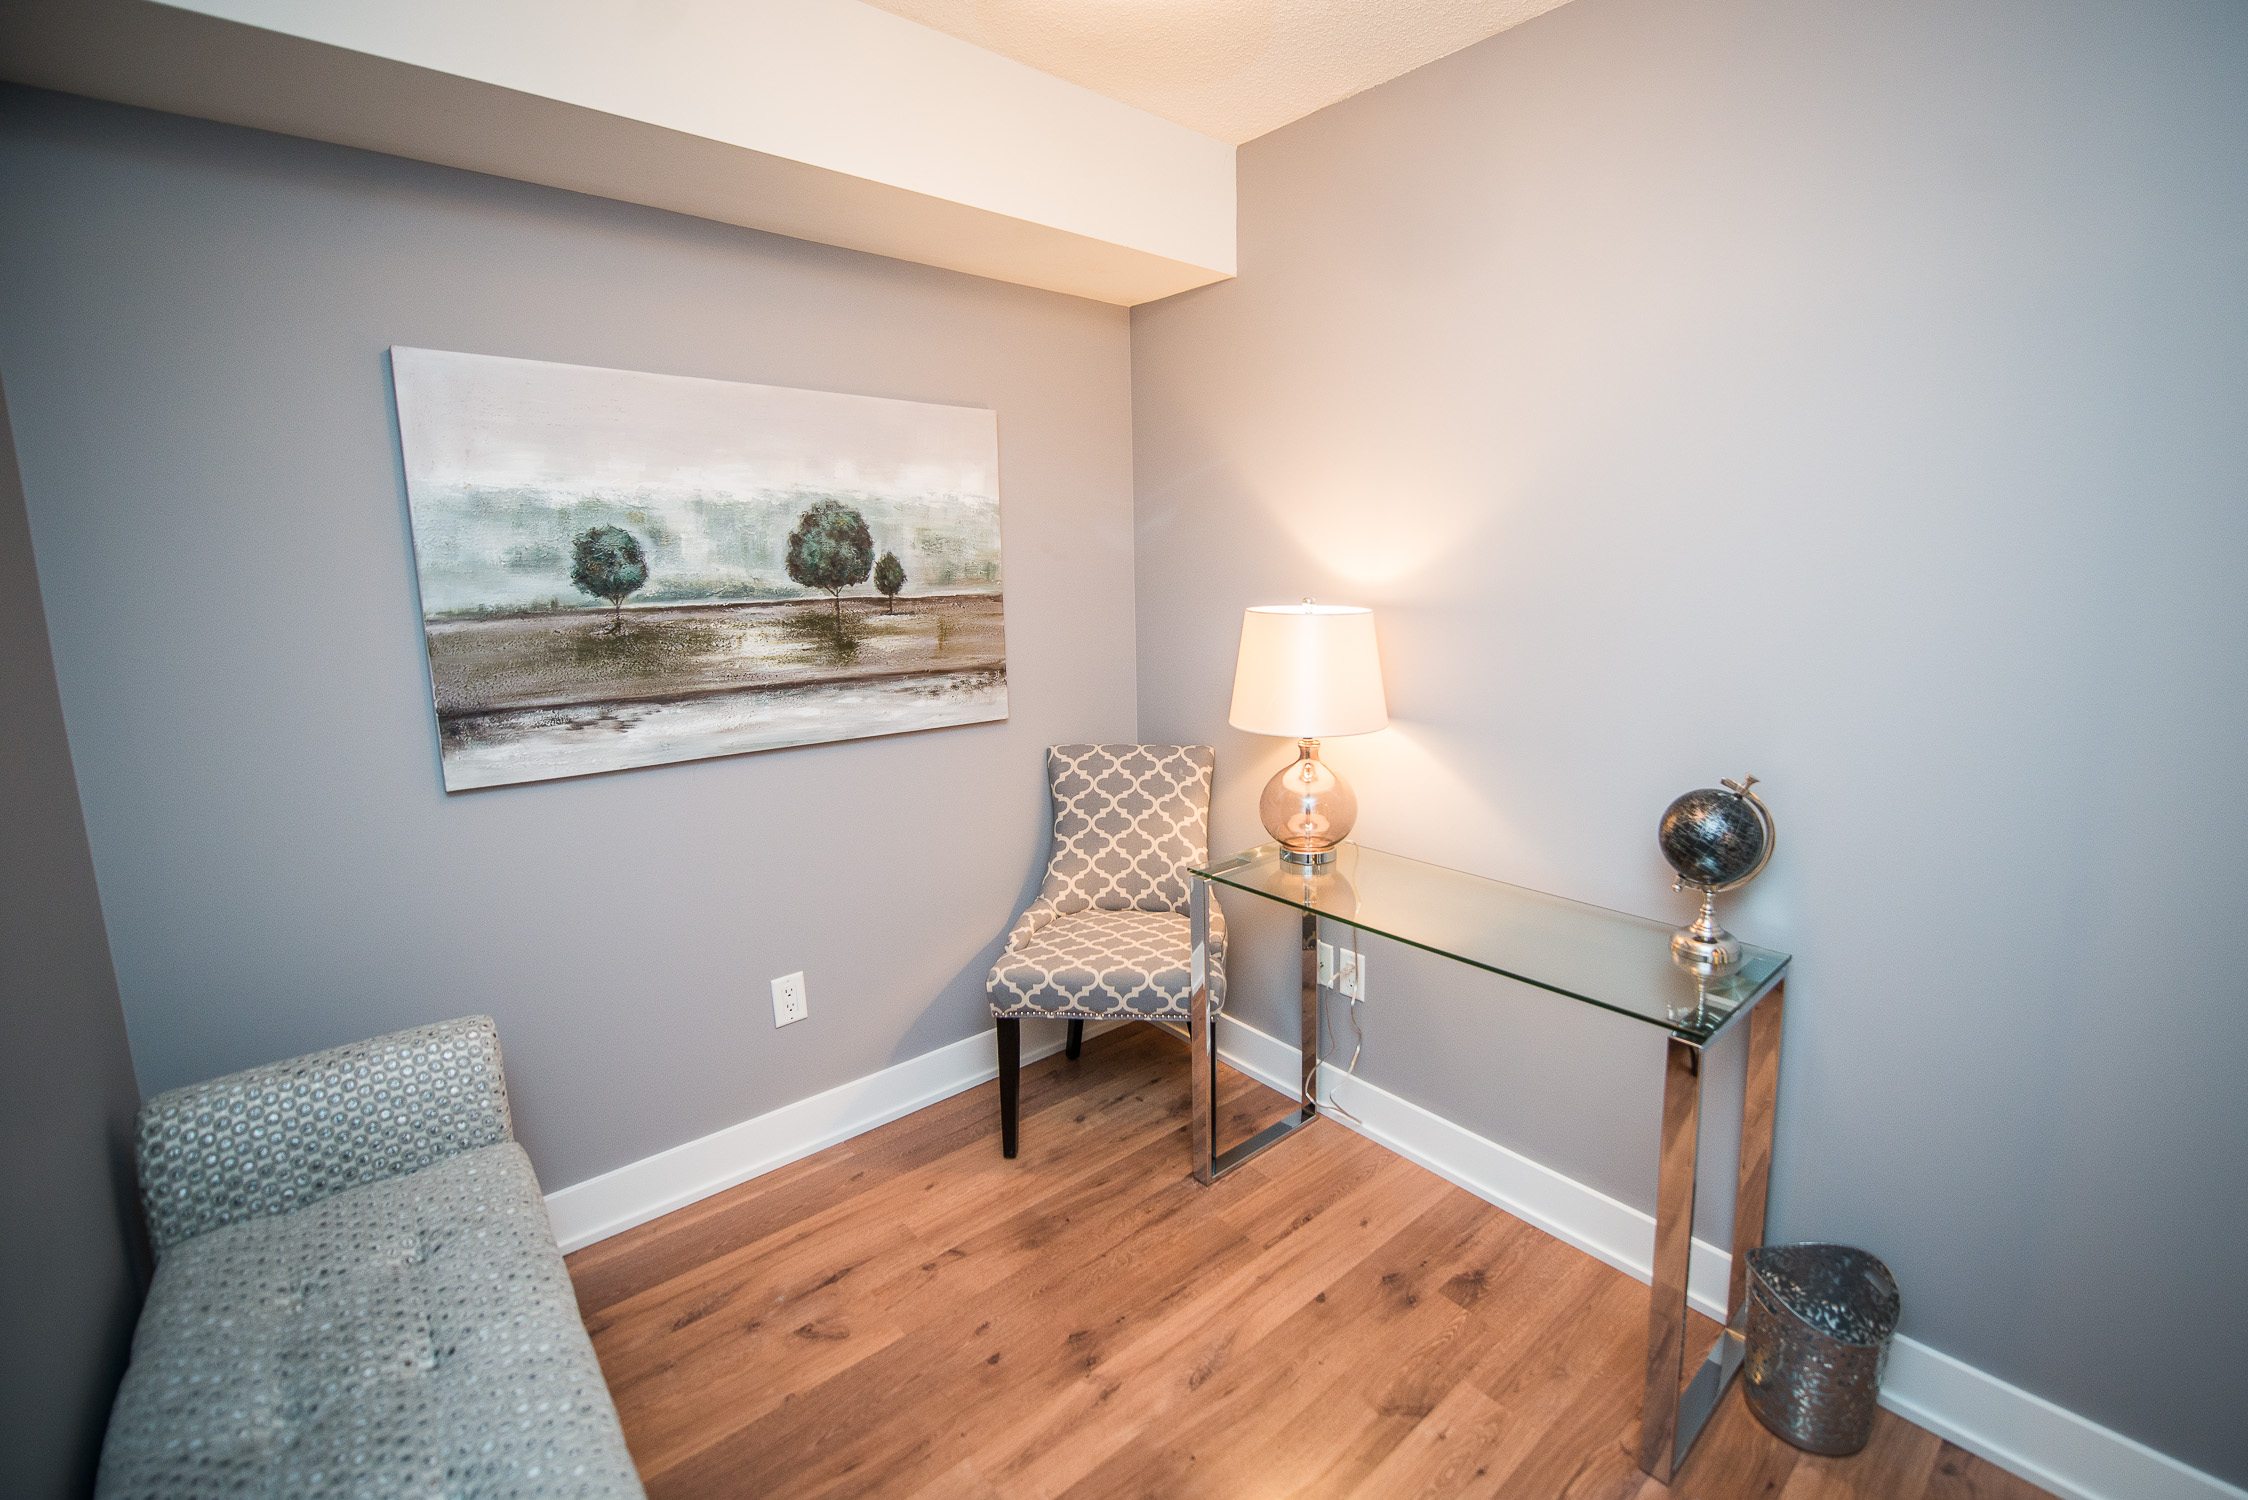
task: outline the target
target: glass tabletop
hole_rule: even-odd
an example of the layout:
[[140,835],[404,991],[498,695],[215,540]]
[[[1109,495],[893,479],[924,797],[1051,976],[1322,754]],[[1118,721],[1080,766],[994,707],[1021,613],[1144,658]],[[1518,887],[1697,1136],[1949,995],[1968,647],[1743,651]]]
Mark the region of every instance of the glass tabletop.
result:
[[1738,971],[1718,981],[1701,981],[1673,964],[1668,948],[1673,926],[1345,842],[1330,865],[1310,867],[1284,862],[1276,845],[1262,845],[1194,872],[1208,881],[1354,926],[1639,1020],[1700,1046],[1775,986],[1791,956],[1744,944]]

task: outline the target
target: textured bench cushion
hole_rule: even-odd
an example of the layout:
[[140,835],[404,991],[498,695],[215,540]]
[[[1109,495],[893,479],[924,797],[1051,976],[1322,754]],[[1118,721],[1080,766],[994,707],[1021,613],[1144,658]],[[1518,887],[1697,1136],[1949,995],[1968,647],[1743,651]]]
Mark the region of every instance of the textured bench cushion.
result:
[[416,1170],[450,1155],[510,1139],[510,1122],[496,1028],[489,1017],[475,1016],[401,1031],[166,1092],[149,1101],[140,1114],[136,1152],[144,1206],[154,1247],[161,1257],[172,1244],[245,1219],[294,1211],[335,1192]]
[[641,1495],[527,1157],[511,1141],[466,1152],[409,1174],[342,1191],[294,1212],[234,1224],[175,1244],[163,1256],[135,1337],[133,1356],[111,1423],[96,1493],[105,1497],[306,1496],[577,1497]]

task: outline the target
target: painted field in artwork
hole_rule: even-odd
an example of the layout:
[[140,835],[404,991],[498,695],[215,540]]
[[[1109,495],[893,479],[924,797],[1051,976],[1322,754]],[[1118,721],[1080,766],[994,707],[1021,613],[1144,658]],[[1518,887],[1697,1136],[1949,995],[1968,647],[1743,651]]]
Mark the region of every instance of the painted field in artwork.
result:
[[987,410],[399,347],[390,355],[445,786],[453,791],[1006,718],[1007,702],[995,416]]

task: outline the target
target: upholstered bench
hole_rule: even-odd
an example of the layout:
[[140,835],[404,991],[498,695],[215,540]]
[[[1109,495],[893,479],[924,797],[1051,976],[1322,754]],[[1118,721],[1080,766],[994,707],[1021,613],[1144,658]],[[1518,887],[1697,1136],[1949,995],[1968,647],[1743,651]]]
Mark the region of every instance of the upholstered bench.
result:
[[602,1497],[642,1495],[527,1158],[512,1138],[495,1026],[481,1016],[398,1033],[158,1095],[140,1113],[137,1150],[142,1200],[158,1264],[102,1454],[96,1494],[105,1497],[287,1496]]

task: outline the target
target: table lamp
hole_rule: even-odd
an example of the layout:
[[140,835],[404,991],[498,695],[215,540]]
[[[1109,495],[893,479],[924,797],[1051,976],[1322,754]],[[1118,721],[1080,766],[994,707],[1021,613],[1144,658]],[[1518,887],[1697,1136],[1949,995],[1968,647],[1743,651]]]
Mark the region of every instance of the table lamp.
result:
[[1344,780],[1318,758],[1320,739],[1375,732],[1388,724],[1372,612],[1357,606],[1321,605],[1307,599],[1299,605],[1256,606],[1245,610],[1229,722],[1238,729],[1299,740],[1299,758],[1273,777],[1260,796],[1260,818],[1288,862],[1307,865],[1327,864],[1355,821],[1358,800]]

